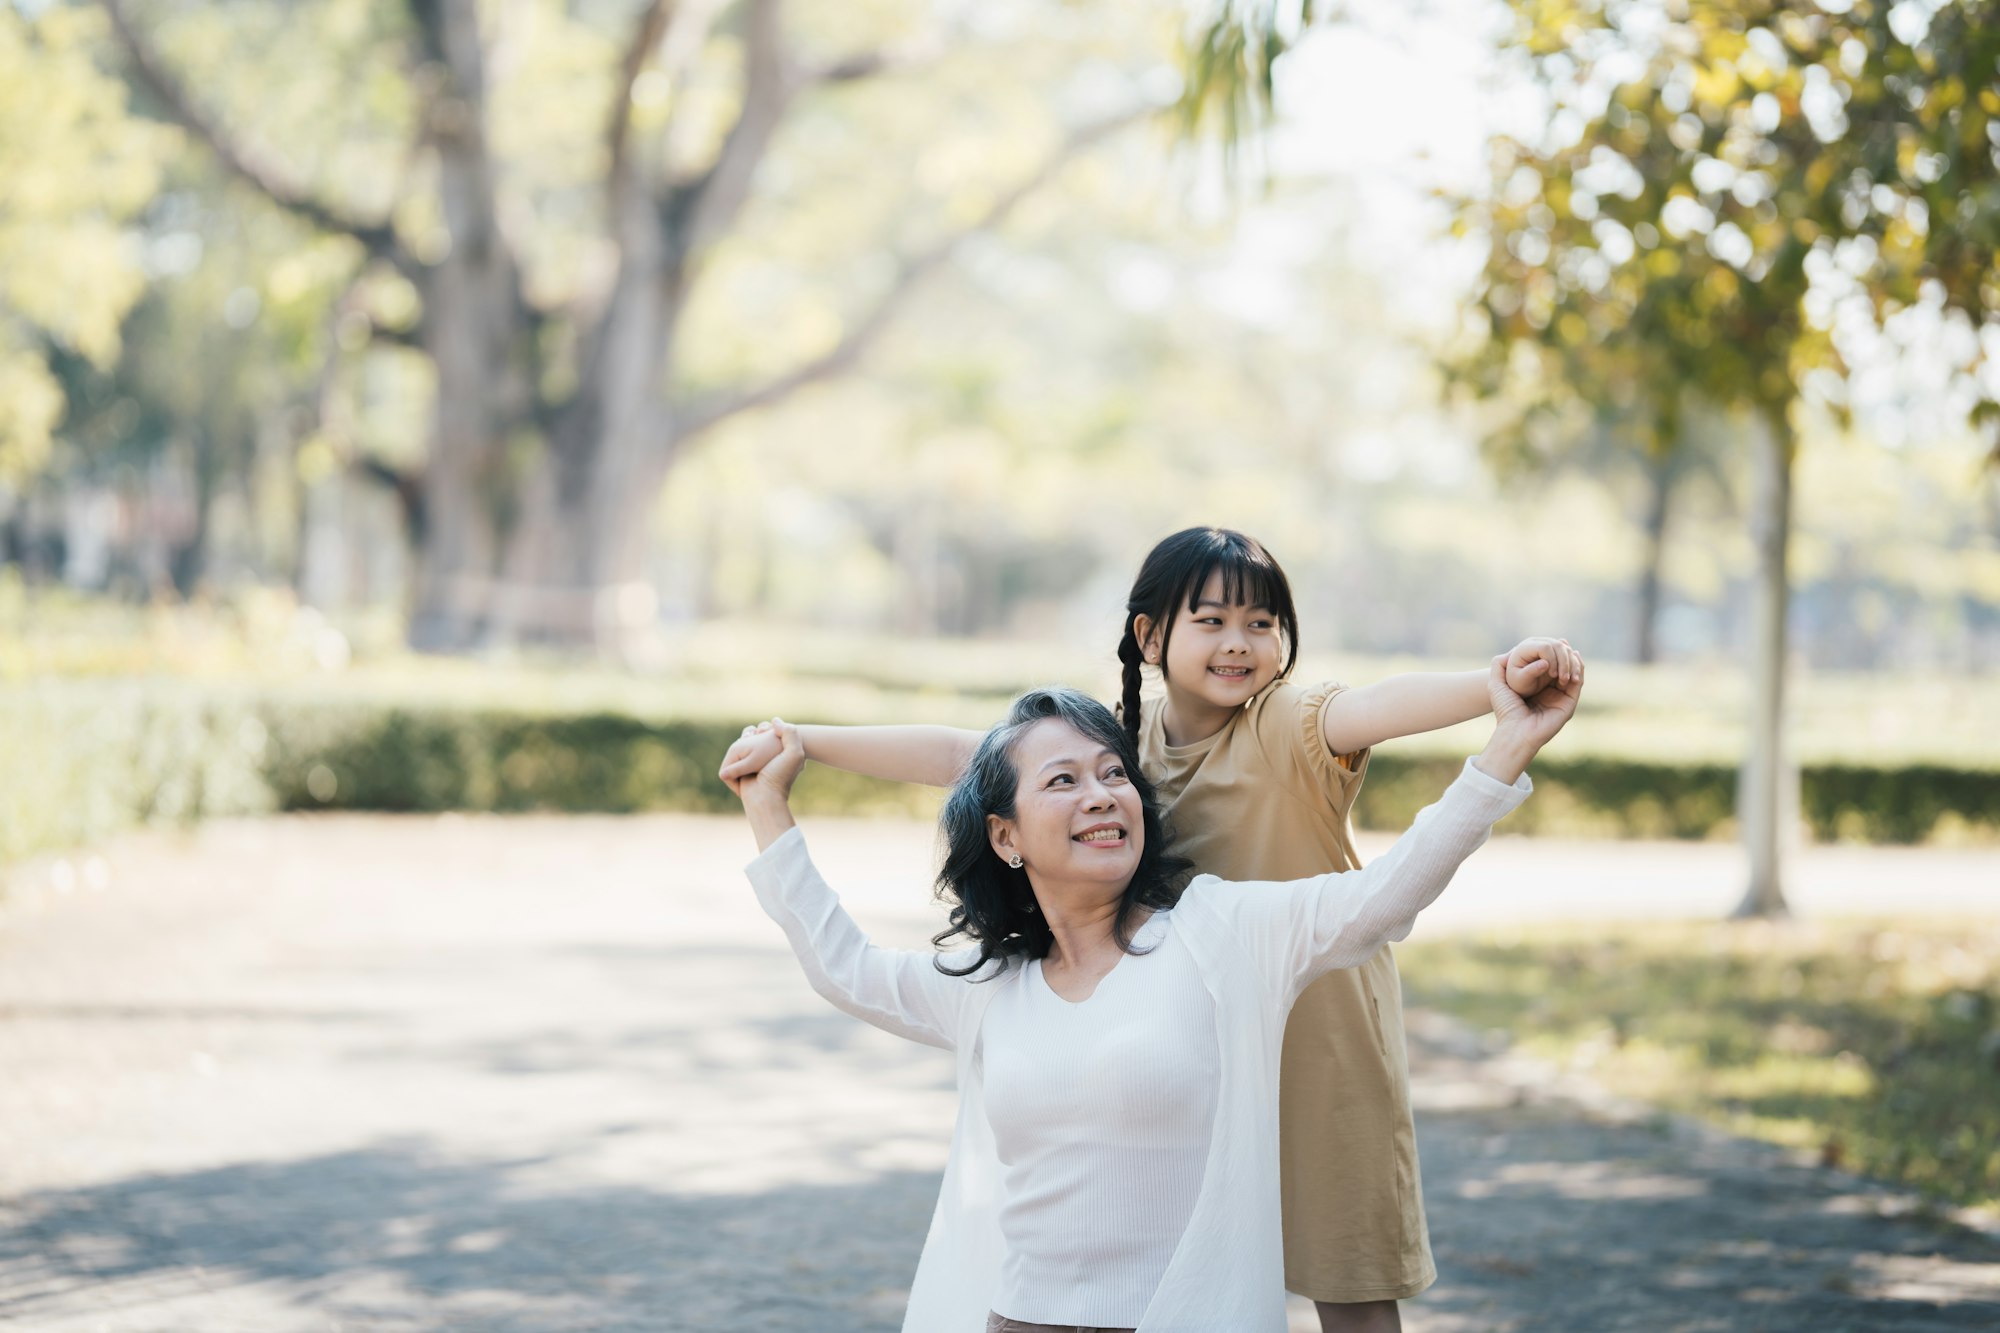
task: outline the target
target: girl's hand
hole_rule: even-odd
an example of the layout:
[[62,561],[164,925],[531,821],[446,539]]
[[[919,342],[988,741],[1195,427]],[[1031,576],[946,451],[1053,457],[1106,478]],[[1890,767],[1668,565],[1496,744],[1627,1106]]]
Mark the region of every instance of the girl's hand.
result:
[[755,800],[785,802],[807,758],[796,727],[774,717],[768,725],[770,731],[756,733],[756,739],[775,738],[777,752],[753,772],[737,777],[724,779],[734,793],[747,804]]
[[1496,721],[1495,742],[1525,750],[1529,758],[1558,733],[1576,711],[1582,686],[1581,669],[1570,680],[1546,685],[1525,699],[1506,684],[1506,666],[1510,658],[1503,656],[1494,658],[1489,675],[1489,694]]
[[732,744],[723,759],[718,776],[735,791],[737,779],[754,776],[782,751],[782,744],[771,721],[745,726],[739,739]]
[[1552,685],[1561,686],[1583,679],[1583,660],[1565,639],[1535,637],[1525,639],[1507,654],[1505,671],[1507,687],[1520,697],[1529,698]]

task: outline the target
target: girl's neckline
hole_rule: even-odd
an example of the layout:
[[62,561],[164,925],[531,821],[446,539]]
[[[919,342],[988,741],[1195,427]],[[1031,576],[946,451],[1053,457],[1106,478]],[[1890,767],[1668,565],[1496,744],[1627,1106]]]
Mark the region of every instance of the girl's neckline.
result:
[[1166,722],[1167,701],[1162,697],[1154,713],[1153,726],[1157,728],[1163,753],[1166,757],[1181,758],[1199,755],[1214,746],[1242,714],[1241,707],[1227,718],[1216,730],[1201,738],[1177,745],[1168,741]]

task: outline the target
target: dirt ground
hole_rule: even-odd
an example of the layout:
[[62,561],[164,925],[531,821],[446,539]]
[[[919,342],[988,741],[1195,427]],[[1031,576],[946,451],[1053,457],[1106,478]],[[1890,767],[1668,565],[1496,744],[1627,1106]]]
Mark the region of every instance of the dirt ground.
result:
[[[737,820],[341,817],[218,824],[188,836],[138,835],[89,856],[16,869],[0,907],[0,1327],[47,1333],[289,1333],[293,1330],[666,1330],[789,1333],[895,1330],[942,1163],[953,1099],[947,1059],[851,1022],[812,996],[739,872],[752,847]],[[2000,1243],[1933,1219],[1894,1194],[1751,1145],[1613,1104],[1420,1014],[1412,1028],[1424,1181],[1441,1282],[1404,1309],[1411,1333],[1478,1330],[2000,1329]],[[1607,916],[1704,912],[1733,892],[1724,848],[1500,841],[1478,856],[1420,931],[1600,908]],[[925,892],[929,831],[911,824],[825,821],[807,825],[820,861],[879,940],[916,945],[936,926]],[[1868,884],[1918,885],[1946,909],[1976,902],[1993,864],[1972,853],[1912,852],[1820,856],[1800,897],[1862,911]]]

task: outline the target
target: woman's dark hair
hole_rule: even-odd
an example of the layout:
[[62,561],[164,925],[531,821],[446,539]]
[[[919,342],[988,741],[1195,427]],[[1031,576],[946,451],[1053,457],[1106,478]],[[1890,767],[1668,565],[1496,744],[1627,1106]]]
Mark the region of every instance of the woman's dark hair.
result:
[[1192,612],[1211,575],[1221,572],[1223,599],[1230,604],[1266,607],[1277,617],[1289,649],[1278,679],[1287,676],[1295,665],[1300,636],[1289,582],[1275,558],[1257,540],[1234,530],[1212,527],[1185,528],[1161,541],[1147,554],[1128,596],[1123,636],[1117,650],[1122,666],[1122,722],[1136,752],[1139,737],[1142,646],[1136,634],[1137,617],[1146,616],[1160,637],[1160,668],[1163,673],[1176,609],[1183,605]]
[[1057,719],[1117,754],[1141,802],[1144,839],[1139,862],[1122,895],[1114,922],[1114,934],[1122,950],[1133,954],[1128,922],[1135,908],[1167,909],[1174,906],[1192,863],[1170,849],[1157,794],[1140,770],[1135,745],[1108,708],[1081,692],[1060,686],[1029,690],[1014,701],[1005,720],[988,732],[947,798],[939,820],[945,856],[937,880],[938,897],[951,903],[948,927],[932,940],[941,946],[962,935],[979,945],[979,959],[959,970],[938,961],[939,970],[955,976],[970,975],[994,960],[1035,959],[1047,956],[1053,939],[1045,918],[1037,909],[1026,870],[1010,867],[996,855],[989,840],[988,817],[1014,818],[1019,777],[1013,753],[1022,735],[1039,721]]

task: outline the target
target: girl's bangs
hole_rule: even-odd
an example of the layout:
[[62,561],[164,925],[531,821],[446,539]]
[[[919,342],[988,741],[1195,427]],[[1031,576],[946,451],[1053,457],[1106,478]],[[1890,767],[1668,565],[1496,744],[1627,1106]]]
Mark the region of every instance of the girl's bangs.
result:
[[1189,611],[1193,611],[1211,576],[1220,572],[1222,599],[1226,604],[1262,607],[1276,614],[1283,614],[1290,609],[1289,589],[1282,573],[1272,561],[1238,550],[1227,550],[1213,555],[1196,567],[1184,591],[1184,601]]

